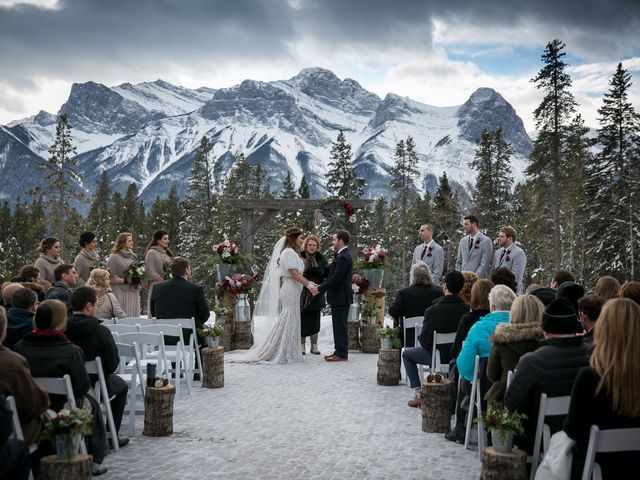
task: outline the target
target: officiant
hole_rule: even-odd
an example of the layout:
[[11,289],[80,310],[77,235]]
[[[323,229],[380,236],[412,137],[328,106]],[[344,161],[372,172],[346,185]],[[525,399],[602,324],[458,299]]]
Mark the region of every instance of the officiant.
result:
[[[313,297],[308,289],[303,289],[301,296],[301,344],[302,354],[305,355],[306,343],[306,337],[309,336],[311,344],[310,352],[317,355],[321,353],[318,349],[318,333],[320,329],[321,315],[321,311],[326,305],[324,293]],[[304,263],[304,271],[303,276],[307,279],[317,284],[321,284],[327,277],[329,273],[329,265],[326,259],[319,251],[320,245],[319,239],[315,235],[309,234],[304,240],[300,254]]]

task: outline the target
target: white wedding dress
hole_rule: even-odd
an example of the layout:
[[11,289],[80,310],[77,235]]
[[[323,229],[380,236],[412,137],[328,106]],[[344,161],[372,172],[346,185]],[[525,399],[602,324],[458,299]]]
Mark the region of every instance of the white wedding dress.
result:
[[279,245],[284,243],[282,238],[276,246],[265,275],[264,283],[259,297],[254,315],[254,346],[247,352],[243,354],[232,354],[229,359],[231,362],[290,363],[303,361],[300,344],[301,340],[300,297],[303,286],[294,280],[288,270],[297,270],[301,275],[304,270],[304,264],[297,252],[290,248],[283,249],[278,257],[273,258],[277,253]]

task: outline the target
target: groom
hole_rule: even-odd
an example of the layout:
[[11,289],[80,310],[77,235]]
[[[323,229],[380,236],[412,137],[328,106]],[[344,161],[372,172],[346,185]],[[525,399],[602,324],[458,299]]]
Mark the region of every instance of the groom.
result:
[[352,280],[352,259],[348,247],[351,237],[350,233],[345,230],[339,230],[333,235],[332,243],[337,256],[331,264],[328,278],[320,285],[311,291],[315,295],[327,292],[327,301],[331,306],[332,321],[335,351],[332,355],[325,356],[325,360],[331,362],[348,360],[348,349],[347,319],[350,306],[353,301]]

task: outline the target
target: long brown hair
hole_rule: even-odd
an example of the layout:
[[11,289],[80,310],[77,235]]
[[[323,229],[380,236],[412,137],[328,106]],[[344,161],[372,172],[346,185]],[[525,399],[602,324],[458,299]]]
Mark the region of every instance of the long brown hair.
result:
[[459,294],[467,304],[471,304],[471,295],[472,289],[474,285],[478,279],[477,275],[473,272],[469,271],[463,271],[462,274],[464,278],[464,284],[462,289]]
[[595,286],[594,293],[602,297],[606,301],[619,296],[620,284],[618,280],[613,277],[609,276],[603,276],[598,279]]
[[637,365],[640,354],[640,306],[630,299],[623,298],[611,300],[605,303],[597,322],[594,335],[594,346],[590,360],[590,364],[600,377],[596,392],[602,391],[611,398],[613,409],[617,414],[633,417],[640,417],[640,370]]
[[[147,252],[153,247],[159,245],[160,240],[166,235],[168,236],[168,232],[164,230],[155,230],[152,235],[152,237],[147,247],[146,252]],[[173,259],[174,255],[172,251],[166,246],[165,251],[170,258]]]
[[118,236],[111,251],[113,253],[117,253],[124,249],[125,248],[125,244],[128,237],[132,237],[132,234],[128,232],[123,232],[118,235]]
[[494,285],[490,280],[486,279],[480,279],[475,282],[471,290],[471,300],[470,304],[471,310],[490,310],[489,299],[489,294]]

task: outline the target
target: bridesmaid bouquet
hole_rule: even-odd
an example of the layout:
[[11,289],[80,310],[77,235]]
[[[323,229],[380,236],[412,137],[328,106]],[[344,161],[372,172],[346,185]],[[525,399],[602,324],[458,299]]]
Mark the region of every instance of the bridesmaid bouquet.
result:
[[138,289],[142,284],[145,274],[146,270],[144,262],[139,261],[131,264],[128,269],[123,272],[123,276],[125,284],[129,285],[134,288]]

